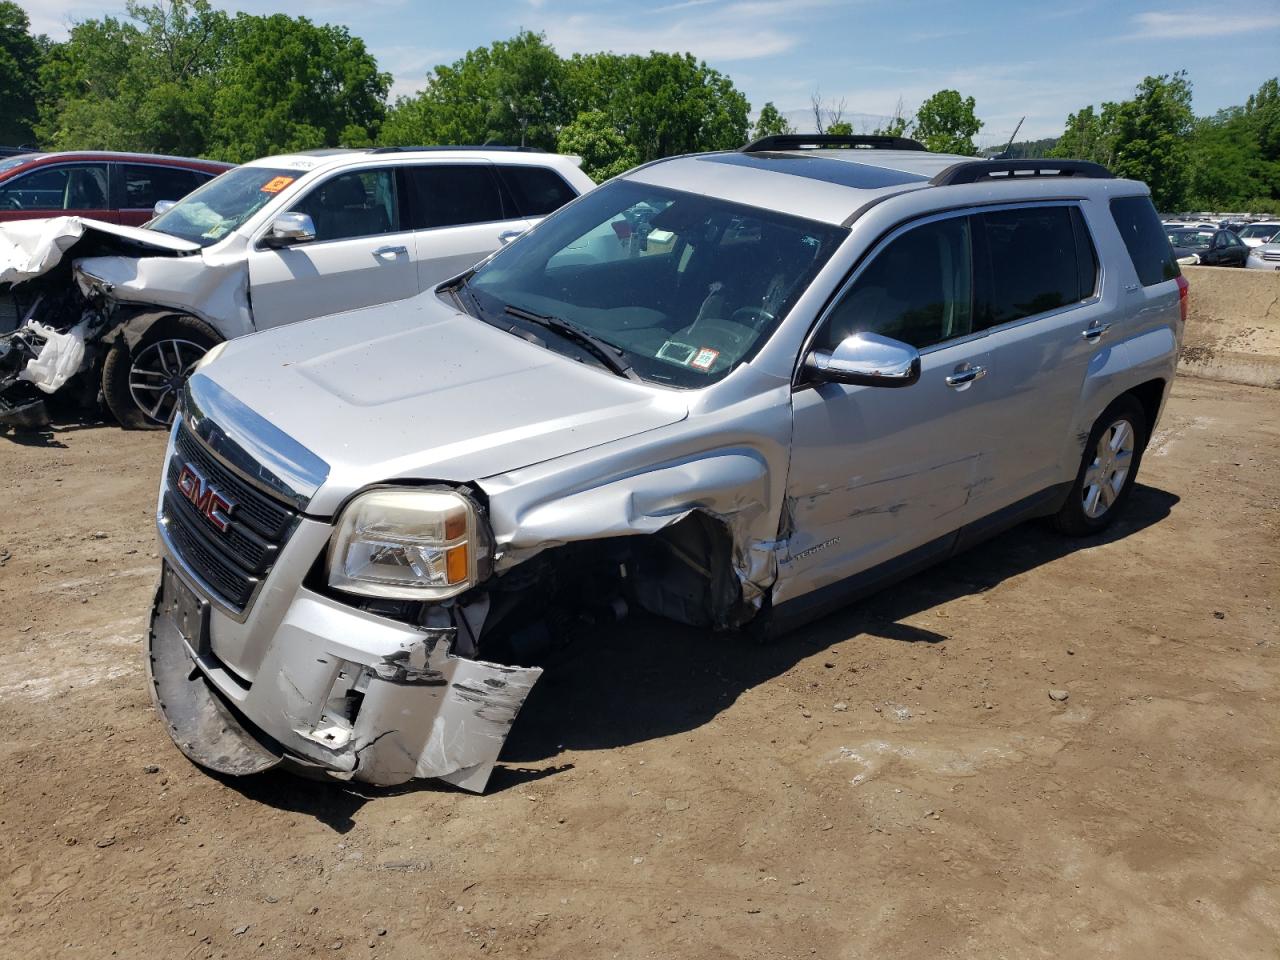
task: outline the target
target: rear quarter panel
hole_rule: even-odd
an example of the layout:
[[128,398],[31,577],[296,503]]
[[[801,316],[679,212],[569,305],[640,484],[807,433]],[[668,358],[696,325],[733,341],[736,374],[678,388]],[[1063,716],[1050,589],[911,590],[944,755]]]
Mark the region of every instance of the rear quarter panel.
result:
[[[1167,398],[1175,373],[1182,326],[1177,280],[1171,280],[1145,287],[1141,284],[1131,258],[1109,209],[1111,198],[1133,194],[1132,184],[1115,180],[1082,204],[1096,243],[1104,275],[1104,297],[1112,304],[1111,327],[1089,366],[1077,408],[1074,429],[1063,459],[1065,476],[1074,476],[1083,444],[1099,415],[1120,395],[1156,378],[1164,382],[1162,399]],[[1155,422],[1147,425],[1154,432]]]

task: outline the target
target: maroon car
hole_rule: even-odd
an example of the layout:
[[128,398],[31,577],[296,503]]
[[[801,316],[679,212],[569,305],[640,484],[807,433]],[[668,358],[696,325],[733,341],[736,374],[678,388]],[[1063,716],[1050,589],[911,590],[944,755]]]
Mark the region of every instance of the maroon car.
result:
[[157,201],[176,201],[233,165],[213,161],[143,154],[85,151],[81,152],[27,153],[0,159],[0,222],[53,216],[76,215],[123,225],[138,226],[151,218]]

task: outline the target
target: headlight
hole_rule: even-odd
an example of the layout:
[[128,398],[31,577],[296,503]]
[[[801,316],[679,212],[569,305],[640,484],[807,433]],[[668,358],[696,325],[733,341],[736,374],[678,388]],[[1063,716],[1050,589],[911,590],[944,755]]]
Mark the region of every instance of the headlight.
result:
[[196,363],[192,369],[192,373],[199,371],[218,357],[226,348],[228,341],[223,341],[216,344],[207,351]]
[[460,594],[477,583],[480,561],[487,558],[488,538],[481,529],[474,505],[455,490],[437,489],[378,489],[356,497],[344,510],[330,546],[328,564],[330,587],[362,595],[401,599],[440,600]]

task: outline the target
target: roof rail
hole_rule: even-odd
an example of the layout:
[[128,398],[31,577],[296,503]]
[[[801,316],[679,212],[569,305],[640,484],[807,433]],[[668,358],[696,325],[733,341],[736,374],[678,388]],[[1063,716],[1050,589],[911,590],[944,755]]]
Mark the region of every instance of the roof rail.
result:
[[966,184],[998,180],[1008,180],[1026,177],[1074,177],[1094,179],[1111,179],[1115,177],[1106,167],[1090,161],[1074,160],[1028,159],[1018,160],[967,160],[948,166],[932,178],[930,183],[935,186]]
[[490,144],[482,145],[439,145],[417,146],[389,146],[374,148],[370,152],[374,154],[381,154],[403,152],[423,152],[473,150],[537,153],[544,153],[542,149],[534,147]]
[[740,148],[740,152],[749,153],[758,152],[799,150],[819,148],[844,148],[925,151],[925,147],[917,141],[899,136],[881,135],[788,134],[763,137],[755,140]]

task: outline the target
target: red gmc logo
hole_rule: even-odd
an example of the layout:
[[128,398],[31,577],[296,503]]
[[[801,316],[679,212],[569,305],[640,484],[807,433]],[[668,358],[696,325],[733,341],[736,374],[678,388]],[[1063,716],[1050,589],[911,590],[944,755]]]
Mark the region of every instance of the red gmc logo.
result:
[[196,469],[188,464],[184,464],[178,479],[178,488],[182,495],[193,504],[203,517],[209,521],[219,532],[226,532],[229,526],[230,514],[235,505],[212,487]]

